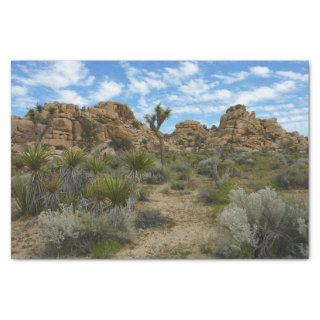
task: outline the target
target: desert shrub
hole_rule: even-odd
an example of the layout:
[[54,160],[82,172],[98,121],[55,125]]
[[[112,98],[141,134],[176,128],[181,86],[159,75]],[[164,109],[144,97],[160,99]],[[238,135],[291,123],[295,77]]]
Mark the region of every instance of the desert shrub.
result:
[[153,190],[149,187],[147,186],[144,186],[140,187],[140,188],[138,192],[138,200],[141,201],[149,201],[151,192]]
[[166,224],[167,222],[166,218],[165,218],[159,210],[149,210],[141,212],[140,212],[137,217],[135,223],[136,228],[141,229],[160,227]]
[[106,171],[107,167],[111,162],[112,161],[111,158],[107,157],[94,156],[86,159],[85,168],[89,173],[91,173],[96,176],[97,175],[102,173]]
[[85,231],[84,225],[82,224],[78,214],[74,214],[72,207],[65,207],[60,211],[53,211],[49,210],[46,212],[42,212],[38,217],[38,224],[40,231],[46,242],[52,245],[56,248],[59,249],[63,247],[73,247],[77,245],[77,240]]
[[177,180],[190,180],[191,176],[192,176],[193,172],[192,168],[188,164],[181,161],[176,161],[170,165],[171,172],[174,172]]
[[97,124],[85,118],[81,118],[80,120],[82,132],[81,130],[81,136],[82,138],[87,144],[91,144],[97,140],[98,129]]
[[115,240],[110,239],[106,239],[98,242],[92,245],[91,248],[90,252],[92,257],[98,259],[102,259],[109,258],[113,256],[118,252],[120,251],[121,246],[119,242]]
[[198,198],[197,198],[199,202],[201,202],[205,204],[212,204],[214,203],[213,194],[215,188],[211,186],[207,187],[205,187],[199,190],[198,194]]
[[129,151],[124,152],[123,158],[125,165],[125,166],[129,172],[129,176],[137,180],[138,181],[140,181],[142,177],[142,174],[149,170],[153,167],[154,163],[154,159],[152,158],[142,151],[141,151],[133,149]]
[[288,257],[303,258],[308,256],[308,211],[305,204],[299,204],[285,203],[273,190],[266,188],[247,195],[243,189],[234,190],[229,194],[231,203],[218,217],[218,221],[220,225],[226,227],[229,231],[232,237],[229,248],[229,257],[240,257],[271,258]]
[[147,184],[149,184],[156,185],[161,184],[169,180],[170,176],[170,171],[166,168],[156,167],[148,171],[142,175],[142,181]]
[[111,139],[110,146],[115,150],[129,150],[133,148],[133,144],[132,143],[129,139],[122,137],[115,137]]
[[37,112],[41,113],[44,109],[44,107],[39,103],[37,103],[35,108]]
[[222,163],[222,162],[219,155],[215,155],[210,158],[199,162],[197,167],[197,171],[199,174],[206,175],[213,178],[214,181],[217,186],[224,184],[229,178],[229,169],[227,168],[228,169],[223,168]]
[[48,110],[50,115],[52,115],[56,113],[57,113],[58,109],[56,107],[50,106]]
[[186,186],[186,184],[184,182],[178,181],[172,181],[170,185],[171,189],[174,190],[184,190]]
[[118,177],[108,175],[110,176],[102,176],[93,181],[87,185],[84,191],[84,195],[87,199],[91,201],[93,209],[97,212],[102,212],[105,206],[124,206],[129,198],[132,194],[134,190],[134,186],[131,180],[123,177]]
[[113,207],[108,211],[106,216],[106,220],[110,227],[112,235],[122,240],[128,240],[135,234],[134,217],[134,212],[135,200],[133,197],[129,197],[126,202],[124,206],[117,205]]
[[309,179],[308,173],[309,174],[308,166],[302,165],[292,165],[284,170],[281,174],[277,175],[275,181],[276,181],[276,185],[280,188],[286,189],[299,188],[303,188],[308,189]]
[[288,160],[286,156],[282,153],[276,152],[272,155],[273,167],[272,165],[273,169],[278,169],[287,165],[288,164]]
[[27,213],[27,185],[28,187],[30,177],[28,176],[18,176],[13,178],[12,177],[11,185],[12,191],[12,195],[16,201],[17,203],[21,213]]
[[199,201],[206,204],[225,204],[229,202],[229,196],[228,198],[229,193],[235,186],[235,184],[231,182],[227,182],[218,187],[215,187],[211,186],[200,189],[199,193],[198,194],[198,201]]
[[209,159],[202,160],[198,163],[197,168],[197,173],[202,175],[211,176],[212,176],[212,158],[207,158]]

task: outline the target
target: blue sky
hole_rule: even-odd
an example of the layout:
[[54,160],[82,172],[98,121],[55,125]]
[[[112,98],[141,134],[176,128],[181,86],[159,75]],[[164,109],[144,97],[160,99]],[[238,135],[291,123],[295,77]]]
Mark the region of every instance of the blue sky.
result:
[[152,110],[159,101],[166,107],[170,107],[173,111],[171,118],[163,126],[163,132],[172,132],[176,123],[186,120],[198,120],[209,127],[213,124],[218,125],[220,117],[229,106],[240,103],[245,105],[251,110],[256,111],[257,117],[264,118],[276,117],[281,125],[289,131],[297,131],[308,136],[308,108],[309,104],[308,85],[309,66],[307,61],[13,61],[11,67],[12,76],[11,80],[12,114],[23,115],[37,102],[41,103],[55,101],[91,106],[100,101],[113,100],[128,104],[133,110],[137,118],[143,121],[144,115]]

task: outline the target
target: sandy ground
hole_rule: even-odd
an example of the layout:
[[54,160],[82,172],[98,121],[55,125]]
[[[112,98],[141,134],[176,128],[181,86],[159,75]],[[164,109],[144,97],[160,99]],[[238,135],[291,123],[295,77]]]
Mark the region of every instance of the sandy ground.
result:
[[169,218],[171,222],[168,227],[158,228],[154,228],[146,230],[135,238],[132,244],[126,246],[117,254],[116,258],[135,258],[139,259],[150,258],[208,258],[200,251],[200,244],[209,237],[213,238],[218,234],[213,222],[211,207],[196,202],[198,190],[191,191],[188,195],[183,191],[172,191],[169,195],[159,192],[164,186],[156,186],[150,198],[150,202],[139,203],[137,209],[142,210],[152,209],[161,211],[164,216]]
[[37,225],[37,219],[35,216],[34,218],[22,219],[15,221],[11,222],[11,255],[13,259],[25,259],[36,258],[40,254],[44,247],[44,245],[38,230]]

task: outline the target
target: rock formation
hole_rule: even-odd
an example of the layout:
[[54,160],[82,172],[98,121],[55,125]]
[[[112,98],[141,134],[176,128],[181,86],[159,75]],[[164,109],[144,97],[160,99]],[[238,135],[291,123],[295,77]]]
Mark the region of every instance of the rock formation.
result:
[[[27,143],[34,142],[40,142],[50,147],[57,153],[68,147],[75,146],[90,148],[97,144],[101,144],[116,138],[125,138],[131,141],[135,146],[151,151],[158,150],[158,141],[152,131],[145,125],[137,121],[129,106],[113,101],[101,102],[90,108],[80,108],[75,105],[55,102],[45,104],[42,111],[22,117],[12,116],[12,152],[20,152]],[[200,122],[190,120],[177,124],[174,132],[166,136],[166,149],[179,152],[209,150],[217,146],[229,144],[237,148],[254,150],[271,149],[277,149],[289,145],[299,150],[306,150],[308,146],[308,139],[295,132],[291,133],[286,132],[277,122],[275,118],[265,120],[257,119],[254,112],[248,112],[245,106],[237,105],[229,108],[221,118],[219,128],[207,130]]]

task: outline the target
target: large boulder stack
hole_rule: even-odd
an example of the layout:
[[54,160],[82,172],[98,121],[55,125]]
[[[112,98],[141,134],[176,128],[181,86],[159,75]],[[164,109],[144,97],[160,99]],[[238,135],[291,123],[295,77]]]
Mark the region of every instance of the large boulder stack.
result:
[[[128,105],[113,101],[101,102],[90,108],[80,108],[76,105],[55,102],[45,104],[43,110],[34,117],[29,116],[21,117],[12,116],[12,145],[13,151],[20,152],[25,144],[32,142],[40,142],[50,147],[58,153],[65,148],[73,146],[84,147],[92,147],[109,141],[115,138],[124,138],[129,140],[136,146],[151,151],[159,151],[159,143],[154,133],[144,124],[137,121],[132,111]],[[257,119],[254,111],[249,113],[244,105],[237,105],[229,108],[221,118],[219,127],[208,130],[198,121],[188,120],[177,124],[174,133],[165,136],[165,145],[166,149],[177,152],[209,150],[222,145],[231,145],[237,148],[254,150],[277,149],[286,145],[299,150],[308,150],[308,139],[296,132],[288,133],[280,126],[275,118],[269,119]],[[90,139],[90,133],[94,132],[94,139]]]

